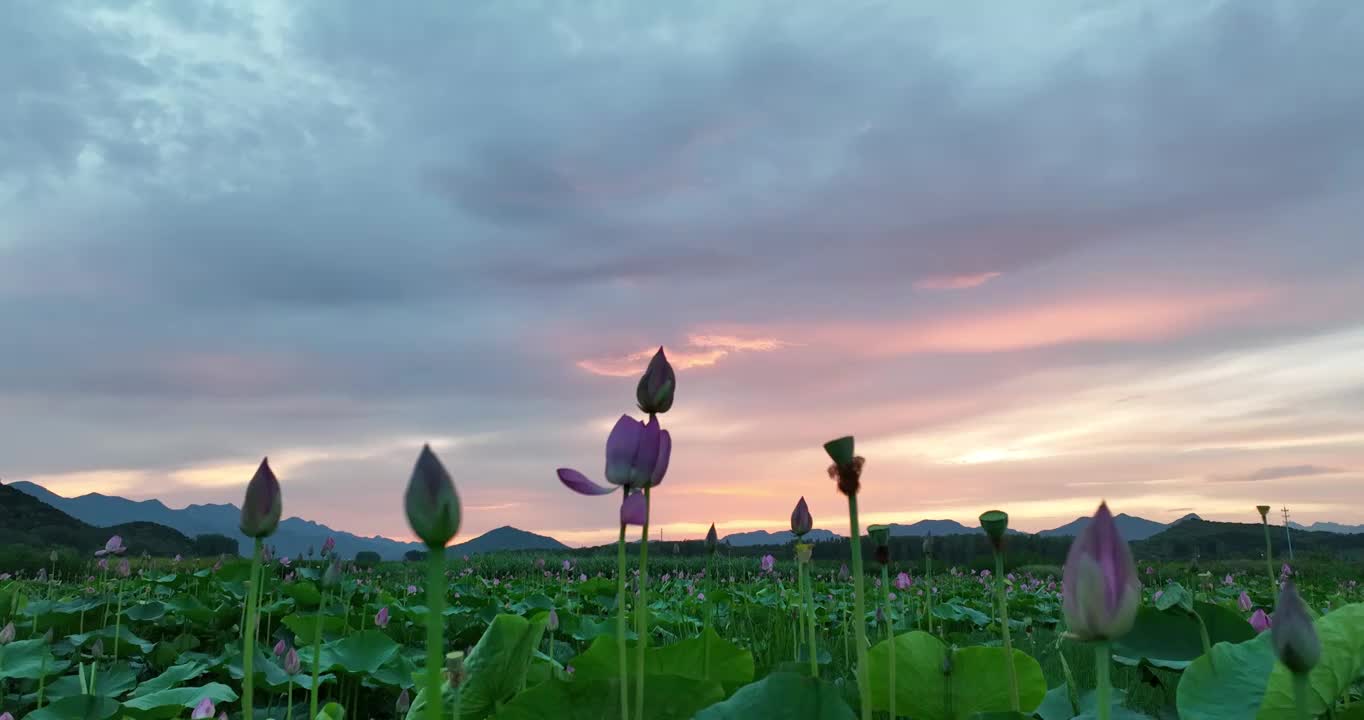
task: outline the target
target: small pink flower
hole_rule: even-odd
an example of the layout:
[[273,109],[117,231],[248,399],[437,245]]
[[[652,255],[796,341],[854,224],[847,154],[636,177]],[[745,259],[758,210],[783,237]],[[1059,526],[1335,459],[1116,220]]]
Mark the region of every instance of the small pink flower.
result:
[[103,549],[95,552],[95,556],[104,556],[114,554],[123,554],[127,549],[123,544],[121,536],[117,535],[113,535],[107,541]]
[[206,697],[202,699],[194,708],[190,717],[192,720],[207,719],[213,718],[215,714],[215,708],[211,699]]
[[705,601],[705,596],[704,592],[700,592],[702,593],[697,593],[697,599],[701,601]]
[[907,573],[901,572],[896,577],[894,583],[895,587],[900,590],[904,590],[910,588],[912,585],[912,579]]
[[406,591],[409,596],[418,594],[418,590],[415,585],[409,585],[406,590]]
[[587,578],[586,574],[580,574],[579,577],[579,582],[586,582]]
[[374,618],[374,623],[376,627],[382,628],[386,628],[390,620],[390,614],[387,607],[382,607],[376,614]]

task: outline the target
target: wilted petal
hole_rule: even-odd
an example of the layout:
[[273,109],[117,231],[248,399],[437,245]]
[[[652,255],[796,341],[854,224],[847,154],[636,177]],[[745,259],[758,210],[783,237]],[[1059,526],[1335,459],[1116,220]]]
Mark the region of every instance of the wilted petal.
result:
[[642,526],[648,521],[648,511],[646,499],[642,493],[636,492],[627,495],[622,502],[620,510],[620,520],[622,524]]
[[570,489],[580,494],[587,495],[602,495],[614,492],[616,488],[598,485],[580,472],[569,468],[561,468],[556,471],[561,482]]
[[622,415],[613,427],[607,440],[605,477],[609,483],[622,486],[632,485],[631,476],[633,465],[644,429],[644,425],[627,415]]

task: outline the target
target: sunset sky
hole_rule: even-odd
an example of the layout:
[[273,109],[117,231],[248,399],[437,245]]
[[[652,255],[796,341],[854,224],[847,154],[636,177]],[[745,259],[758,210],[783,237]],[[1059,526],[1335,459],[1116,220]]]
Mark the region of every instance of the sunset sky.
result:
[[1364,29],[1364,4],[1341,1],[756,2],[163,2],[23,0],[0,30],[0,479],[35,481],[65,496],[95,491],[169,503],[239,502],[255,464],[268,453],[282,481],[285,512],[354,532],[410,539],[400,497],[422,442],[430,442],[454,475],[465,511],[462,539],[508,523],[580,545],[614,539],[617,499],[570,495],[553,471],[567,465],[601,478],[606,432],[634,403],[634,382],[654,347],[665,345],[678,371],[672,466],[653,503],[665,539],[782,526],[803,494],[819,526],[846,533],[846,505],[826,475],[822,441],[854,433],[867,460],[862,506],[865,522],[974,518],[997,505],[1024,531],[1056,526],[1109,501],[1114,510],[1168,522],[1190,511],[1212,519],[1256,521],[1254,504],[1289,505],[1296,521],[1364,522]]

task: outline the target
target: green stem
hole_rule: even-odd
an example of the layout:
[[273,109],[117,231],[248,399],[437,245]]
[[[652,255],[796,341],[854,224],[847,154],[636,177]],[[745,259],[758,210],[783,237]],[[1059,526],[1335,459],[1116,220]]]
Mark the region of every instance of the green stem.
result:
[[428,548],[427,600],[427,639],[426,716],[428,720],[441,720],[442,698],[442,678],[445,654],[443,637],[444,625],[444,604],[446,592],[444,548]]
[[812,588],[814,580],[813,568],[805,568],[806,563],[801,563],[803,583],[802,595],[805,608],[806,629],[808,637],[809,664],[812,678],[819,678],[816,638],[815,633],[815,611]]
[[927,630],[930,635],[933,631],[933,617],[932,613],[933,599],[932,558],[931,554],[925,555],[926,573],[925,578],[926,586],[924,590],[926,598],[926,610]]
[[703,641],[702,675],[705,680],[709,680],[709,633],[712,622],[712,609],[710,596],[708,592],[713,571],[713,555],[707,554],[707,564],[701,592],[703,598],[703,629],[702,633]]
[[1310,720],[1312,717],[1309,707],[1309,673],[1293,673],[1293,691],[1296,713],[1298,720]]
[[293,708],[292,701],[292,695],[293,675],[291,674],[288,681],[287,700],[286,720],[292,720],[292,712]]
[[118,583],[116,592],[117,604],[115,632],[113,642],[113,657],[112,662],[116,664],[118,659],[120,632],[121,634],[122,594],[122,579]]
[[257,613],[256,590],[261,569],[262,540],[256,537],[250,570],[247,591],[247,603],[243,642],[243,682],[242,699],[243,717],[249,720],[254,715],[254,674],[255,626]]
[[1265,556],[1267,568],[1267,574],[1271,582],[1270,593],[1271,598],[1275,597],[1278,592],[1278,584],[1276,576],[1273,569],[1271,537],[1269,527],[1267,522],[1267,518],[1262,518],[1262,523],[1265,539]]
[[860,530],[856,494],[848,495],[850,524],[851,550],[855,583],[854,610],[854,625],[857,661],[856,676],[859,692],[859,702],[862,720],[871,720],[871,702],[869,686],[866,633],[866,606],[864,592],[863,565],[860,542]]
[[316,616],[315,629],[312,648],[312,685],[310,693],[309,718],[316,718],[319,690],[320,660],[320,651],[324,613],[327,597],[325,588],[319,597],[319,606]]
[[1097,715],[1099,720],[1109,720],[1111,713],[1111,697],[1110,670],[1111,658],[1109,644],[1105,642],[1100,642],[1095,644],[1096,687]]
[[636,627],[637,639],[635,717],[644,718],[645,653],[648,642],[648,611],[647,592],[648,570],[648,546],[650,499],[650,488],[646,487],[643,492],[646,506],[645,519],[643,526],[640,550],[639,589],[636,612]]
[[1017,674],[1014,661],[1007,607],[1007,597],[1005,584],[1003,554],[998,549],[995,553],[996,569],[995,581],[1001,628],[1001,634],[1004,647],[1009,680],[1011,710],[1018,712],[1020,708]]
[[889,568],[884,564],[881,569],[884,611],[886,626],[889,655],[888,670],[889,681],[888,688],[888,709],[891,719],[896,716],[895,706],[896,696],[896,658],[894,624],[890,596]]
[[620,713],[622,720],[629,720],[628,681],[628,661],[626,631],[626,568],[625,541],[626,525],[621,523],[618,543],[617,572],[618,581],[617,604],[617,643],[619,666]]

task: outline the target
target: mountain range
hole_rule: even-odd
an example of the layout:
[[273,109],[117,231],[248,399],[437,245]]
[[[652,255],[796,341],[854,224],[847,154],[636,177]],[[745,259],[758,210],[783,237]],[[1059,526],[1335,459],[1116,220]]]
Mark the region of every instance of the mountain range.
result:
[[[251,553],[252,541],[239,531],[240,509],[233,504],[193,504],[181,509],[172,509],[158,500],[136,501],[121,497],[92,493],[73,498],[60,496],[34,483],[19,481],[4,486],[20,491],[89,525],[105,527],[134,522],[153,523],[173,529],[191,537],[203,534],[218,534],[237,540],[240,555]],[[385,560],[399,560],[409,551],[424,551],[426,547],[416,542],[403,542],[379,536],[364,537],[296,517],[282,519],[269,541],[280,554],[293,556],[319,549],[328,537],[333,538],[337,555],[352,559],[360,551],[376,552]],[[451,556],[506,550],[560,550],[568,547],[551,538],[508,527],[502,527],[446,549]]]

